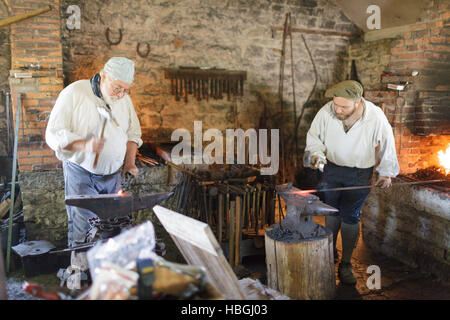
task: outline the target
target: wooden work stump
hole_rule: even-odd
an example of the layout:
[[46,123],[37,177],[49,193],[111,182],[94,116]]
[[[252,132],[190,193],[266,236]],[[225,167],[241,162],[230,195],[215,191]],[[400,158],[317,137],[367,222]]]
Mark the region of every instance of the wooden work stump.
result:
[[332,232],[322,226],[320,226],[324,231],[325,235],[294,241],[283,241],[283,238],[277,239],[272,238],[270,230],[265,233],[265,244],[268,286],[294,299],[319,300],[334,299],[335,295],[335,273],[334,264]]

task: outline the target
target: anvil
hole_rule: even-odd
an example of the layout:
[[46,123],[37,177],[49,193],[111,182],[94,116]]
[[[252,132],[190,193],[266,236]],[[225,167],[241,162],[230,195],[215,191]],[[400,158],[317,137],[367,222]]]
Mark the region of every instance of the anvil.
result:
[[285,184],[276,186],[276,192],[282,197],[286,204],[287,208],[287,214],[283,221],[280,223],[281,227],[295,233],[299,233],[304,238],[308,238],[314,236],[318,228],[318,226],[313,220],[312,216],[321,216],[332,215],[340,210],[323,203],[316,195],[300,193],[302,190],[292,186],[292,183]]
[[152,193],[140,195],[134,195],[127,193],[110,194],[90,195],[84,195],[66,196],[65,201],[66,205],[74,206],[87,209],[93,212],[102,220],[125,217],[131,212],[142,209],[151,208],[162,201],[170,197],[173,193],[172,191],[170,192]]

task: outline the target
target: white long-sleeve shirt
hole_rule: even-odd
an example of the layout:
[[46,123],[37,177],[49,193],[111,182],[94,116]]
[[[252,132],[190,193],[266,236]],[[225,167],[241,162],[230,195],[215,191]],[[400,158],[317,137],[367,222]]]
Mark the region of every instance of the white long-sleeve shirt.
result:
[[[305,153],[307,150],[311,156],[317,155],[324,156],[333,163],[342,166],[361,168],[368,168],[376,165],[378,156],[380,162],[376,169],[381,176],[395,177],[400,171],[395,148],[395,142],[392,129],[387,119],[382,110],[371,102],[363,99],[365,109],[361,118],[345,133],[342,121],[337,118],[335,114],[333,101],[330,101],[321,108],[316,115],[307,134]],[[376,150],[379,143],[380,147],[377,157]]]
[[81,152],[65,150],[65,147],[76,140],[87,139],[93,135],[99,138],[103,124],[103,119],[97,109],[98,106],[104,106],[105,102],[94,94],[89,80],[79,80],[69,85],[61,91],[51,112],[46,130],[46,142],[55,152],[56,157],[60,160],[66,160],[74,163],[95,174],[107,175],[117,172],[123,164],[126,151],[126,145],[128,141],[134,141],[139,147],[142,145],[140,124],[136,114],[131,100],[128,95],[110,105],[111,111],[119,126],[112,121],[107,120],[104,132],[104,146],[95,169],[93,165],[96,154],[89,152]]

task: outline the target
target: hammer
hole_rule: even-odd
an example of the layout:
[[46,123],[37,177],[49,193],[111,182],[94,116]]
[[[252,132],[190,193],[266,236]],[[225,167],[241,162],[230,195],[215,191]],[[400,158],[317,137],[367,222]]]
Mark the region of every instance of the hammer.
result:
[[[106,127],[106,122],[109,120],[113,120],[118,127],[118,124],[114,117],[113,116],[110,108],[108,104],[106,104],[106,107],[97,107],[97,109],[100,115],[102,116],[103,120],[102,131],[101,129],[100,139],[102,139],[104,135],[105,125]],[[97,153],[94,161],[93,167],[96,168],[97,162],[98,164],[99,153]]]

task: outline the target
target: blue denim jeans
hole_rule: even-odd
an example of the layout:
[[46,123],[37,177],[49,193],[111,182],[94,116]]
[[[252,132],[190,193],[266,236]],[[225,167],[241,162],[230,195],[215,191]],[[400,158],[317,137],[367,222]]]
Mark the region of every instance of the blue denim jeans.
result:
[[[336,216],[340,216],[345,224],[357,224],[360,220],[360,215],[363,204],[370,192],[369,188],[366,189],[322,192],[322,197],[325,203],[338,209],[340,211],[334,215]],[[373,172],[373,167],[365,169],[354,168],[341,166],[329,162],[325,165],[322,182],[320,184],[320,189],[324,189],[344,187],[361,186],[371,185],[370,184]]]
[[[65,196],[82,195],[92,195],[116,193],[121,189],[121,175],[119,170],[116,174],[106,175],[96,175],[73,163],[68,161],[63,161],[63,168],[65,184]],[[68,218],[68,243],[69,247],[75,246],[84,243],[87,231],[89,231],[90,227],[88,219],[97,217],[96,214],[89,210],[73,206],[66,205],[66,207]]]

